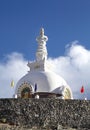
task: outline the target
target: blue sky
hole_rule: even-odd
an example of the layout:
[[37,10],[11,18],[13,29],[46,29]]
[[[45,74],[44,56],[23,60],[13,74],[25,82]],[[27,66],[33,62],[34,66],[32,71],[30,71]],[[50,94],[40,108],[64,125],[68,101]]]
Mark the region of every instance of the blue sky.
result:
[[[2,85],[5,89],[5,81],[8,85],[10,81],[13,77],[17,82],[21,75],[25,73],[26,67],[24,71],[22,66],[27,63],[28,60],[32,60],[31,61],[35,59],[35,54],[37,47],[36,37],[39,35],[39,31],[41,27],[44,27],[45,31],[45,35],[47,35],[49,39],[47,43],[47,45],[48,53],[49,57],[54,59],[54,62],[56,66],[63,70],[63,72],[59,70],[59,74],[65,78],[70,84],[71,85],[75,83],[80,79],[80,83],[75,86],[81,87],[82,83],[89,87],[87,87],[87,91],[90,90],[89,86],[90,82],[88,78],[89,77],[90,77],[88,69],[89,69],[90,62],[89,58],[90,48],[90,0],[44,0],[46,1],[38,0],[0,0],[0,55],[0,70],[1,76],[0,81]],[[13,61],[18,61],[20,60],[21,61],[17,63],[22,68],[20,74],[16,73],[15,71],[20,70],[19,68],[16,70],[16,63]],[[75,73],[75,77],[73,76],[71,77],[68,74],[73,71]],[[2,96],[0,97],[5,97],[5,93],[3,88],[2,90]],[[9,85],[6,89],[10,92],[7,96],[8,98],[11,93],[12,91],[8,89]],[[6,75],[10,75],[9,80],[8,78],[3,76],[4,74]],[[76,99],[77,97],[80,98],[82,97],[80,95],[78,96],[74,94]],[[63,64],[67,64],[67,60],[68,61],[69,65],[64,66]],[[79,93],[76,88],[76,90],[74,93]],[[66,60],[62,61],[62,56]],[[69,62],[67,59],[68,56],[70,58]],[[58,65],[55,61],[58,60]],[[82,77],[79,76],[83,74],[84,76]],[[13,69],[13,74],[9,71],[12,71]],[[70,78],[72,78],[72,83],[70,79]],[[19,76],[16,77],[15,74]],[[50,62],[53,62],[53,61],[50,60]],[[77,80],[76,77],[77,77],[79,78]],[[79,64],[80,59],[81,60],[81,61]],[[13,65],[13,67],[11,66],[9,65]],[[56,72],[58,72],[57,69]],[[78,57],[80,58],[79,60]]]
[[25,58],[28,59],[34,59],[34,57],[33,53],[36,49],[36,43],[35,39],[39,32],[39,29],[43,26],[45,29],[45,34],[48,35],[49,39],[47,46],[48,48],[49,55],[53,57],[58,57],[59,55],[63,55],[65,50],[65,45],[75,40],[78,40],[83,46],[84,44],[86,48],[90,49],[90,1],[88,0],[60,0],[44,0],[46,1],[38,0],[39,1],[33,0],[0,0],[0,45],[1,43],[0,52],[0,59],[2,59],[4,55],[16,51],[24,54]]

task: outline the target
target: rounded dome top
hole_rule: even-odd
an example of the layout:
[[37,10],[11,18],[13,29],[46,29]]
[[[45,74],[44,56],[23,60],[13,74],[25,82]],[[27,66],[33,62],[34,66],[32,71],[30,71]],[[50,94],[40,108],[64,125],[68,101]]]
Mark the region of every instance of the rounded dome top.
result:
[[[42,71],[38,71],[34,72],[36,71],[32,71],[30,72],[21,78],[18,82],[16,86],[16,90],[15,94],[20,93],[19,90],[19,89],[24,87],[21,87],[25,85],[24,84],[27,86],[28,85],[29,87],[30,85],[32,89],[32,93],[34,93],[35,85],[36,83],[37,85],[37,92],[48,92],[46,93],[50,92],[59,93],[63,93],[63,90],[66,86],[70,91],[71,92],[70,88],[64,79],[55,73],[51,71],[46,71],[48,72]],[[63,89],[60,91],[58,91],[58,87],[59,88]],[[65,87],[62,87],[63,86]]]
[[16,92],[20,85],[21,86],[24,82],[29,84],[33,87],[33,91],[36,83],[37,85],[37,92],[50,92],[57,88],[58,87],[62,86],[62,85],[66,86],[66,83],[64,79],[53,72],[48,71],[50,72],[38,71],[37,72],[33,71],[34,72],[30,72],[23,77],[19,80],[16,87]]

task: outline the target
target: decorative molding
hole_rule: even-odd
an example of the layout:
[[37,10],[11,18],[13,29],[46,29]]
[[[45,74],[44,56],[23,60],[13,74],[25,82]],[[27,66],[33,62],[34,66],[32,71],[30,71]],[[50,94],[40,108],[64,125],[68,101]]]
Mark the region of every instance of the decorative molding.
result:
[[64,94],[64,99],[71,99],[71,93],[69,89],[70,88],[65,87]]
[[24,88],[28,87],[29,88],[31,93],[33,93],[33,89],[32,85],[28,84],[30,83],[25,82],[23,83],[19,86],[19,87],[17,91],[17,97],[20,97],[21,99],[21,93]]

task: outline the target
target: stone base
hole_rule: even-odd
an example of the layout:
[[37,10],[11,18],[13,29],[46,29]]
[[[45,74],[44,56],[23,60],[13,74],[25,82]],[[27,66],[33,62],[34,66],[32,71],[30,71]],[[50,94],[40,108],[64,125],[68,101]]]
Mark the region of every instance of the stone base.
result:
[[80,130],[78,129],[84,130],[82,129],[90,130],[90,101],[86,100],[67,100],[48,98],[44,99],[45,98],[41,99],[0,99],[0,123],[4,124],[3,125],[3,127],[13,127],[17,128],[16,130],[19,128],[20,128],[19,130],[22,130],[21,128],[25,129],[28,130],[41,130],[45,129],[50,130],[55,130],[64,129],[64,130],[69,128],[73,130],[76,129]]

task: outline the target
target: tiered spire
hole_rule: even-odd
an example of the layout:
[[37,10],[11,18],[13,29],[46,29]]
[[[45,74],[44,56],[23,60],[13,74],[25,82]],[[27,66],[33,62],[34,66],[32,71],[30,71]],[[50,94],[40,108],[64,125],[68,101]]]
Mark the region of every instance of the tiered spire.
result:
[[36,54],[36,59],[37,61],[46,60],[47,58],[48,52],[47,54],[46,42],[48,41],[48,37],[44,35],[44,28],[41,28],[40,30],[40,34],[36,39],[36,40],[38,43],[38,48]]

